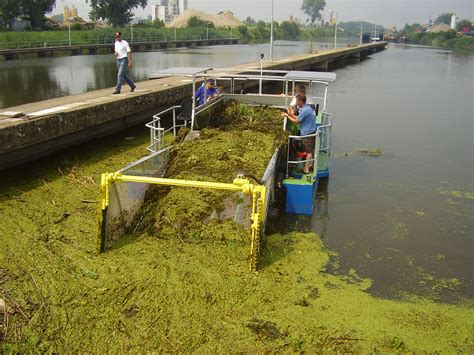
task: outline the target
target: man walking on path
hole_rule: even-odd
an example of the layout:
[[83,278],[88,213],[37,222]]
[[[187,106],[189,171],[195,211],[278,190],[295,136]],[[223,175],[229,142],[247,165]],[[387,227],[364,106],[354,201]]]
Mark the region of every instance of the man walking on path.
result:
[[132,92],[134,92],[136,86],[130,78],[128,77],[127,72],[132,65],[131,50],[128,42],[122,39],[121,32],[116,32],[115,35],[116,42],[115,43],[115,53],[117,61],[118,73],[117,82],[115,90],[113,94],[120,94],[123,80],[130,86]]

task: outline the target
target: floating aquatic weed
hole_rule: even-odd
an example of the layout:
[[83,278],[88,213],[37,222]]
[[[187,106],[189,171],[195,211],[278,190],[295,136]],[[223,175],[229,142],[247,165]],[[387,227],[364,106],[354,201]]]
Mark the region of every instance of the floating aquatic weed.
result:
[[474,192],[468,192],[453,190],[438,190],[438,193],[445,195],[448,195],[453,196],[459,198],[470,199],[474,199]]
[[374,150],[363,149],[359,149],[358,152],[360,155],[364,156],[379,157],[383,155],[383,152],[381,148],[378,148]]

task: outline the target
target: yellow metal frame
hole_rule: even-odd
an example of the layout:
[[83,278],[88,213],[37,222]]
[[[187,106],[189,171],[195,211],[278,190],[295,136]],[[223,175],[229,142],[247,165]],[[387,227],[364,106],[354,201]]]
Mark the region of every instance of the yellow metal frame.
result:
[[109,199],[110,187],[113,183],[120,182],[142,183],[167,186],[200,188],[224,190],[239,192],[252,196],[251,227],[251,251],[250,255],[251,261],[251,270],[255,272],[257,268],[258,256],[260,249],[260,241],[261,225],[264,221],[265,215],[266,186],[256,184],[249,180],[241,177],[235,178],[232,184],[222,183],[183,180],[160,178],[124,175],[119,172],[116,173],[104,173],[101,177],[101,181],[99,203],[99,238],[98,247],[99,253],[105,251],[105,247],[103,238],[104,228],[104,216],[109,204]]

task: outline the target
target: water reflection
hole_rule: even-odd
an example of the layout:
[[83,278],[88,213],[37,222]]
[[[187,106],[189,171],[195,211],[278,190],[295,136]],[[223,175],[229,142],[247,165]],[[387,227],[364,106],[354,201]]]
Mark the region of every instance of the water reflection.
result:
[[45,98],[67,95],[69,91],[63,89],[56,79],[54,72],[50,71],[48,66],[44,65],[27,66],[9,65],[10,63],[2,64],[0,71],[0,85],[1,89],[0,102],[0,108],[18,105],[25,103],[25,96],[31,101],[43,100]]

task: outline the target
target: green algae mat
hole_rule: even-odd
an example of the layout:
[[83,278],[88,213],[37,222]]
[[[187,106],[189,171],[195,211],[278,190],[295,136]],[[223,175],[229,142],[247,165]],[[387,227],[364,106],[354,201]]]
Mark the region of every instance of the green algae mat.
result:
[[427,352],[472,353],[474,349],[474,311],[471,304],[457,305],[440,304],[417,298],[402,301],[374,298],[367,291],[372,281],[359,278],[355,272],[336,277],[326,271],[330,255],[317,235],[296,233],[267,236],[259,273],[249,273],[245,251],[240,243],[163,238],[149,230],[125,237],[108,253],[96,255],[96,232],[97,194],[100,174],[105,171],[114,171],[143,156],[147,145],[148,133],[142,132],[134,139],[117,136],[63,154],[1,175],[0,202],[0,296],[5,302],[0,333],[3,352],[202,352]]

